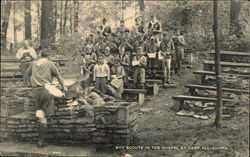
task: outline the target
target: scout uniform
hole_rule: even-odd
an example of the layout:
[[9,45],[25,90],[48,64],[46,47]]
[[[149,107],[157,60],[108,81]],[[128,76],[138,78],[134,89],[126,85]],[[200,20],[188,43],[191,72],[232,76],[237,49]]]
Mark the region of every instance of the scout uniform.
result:
[[139,61],[139,65],[135,66],[135,70],[133,75],[133,79],[135,86],[136,86],[139,81],[139,87],[142,88],[146,88],[144,87],[145,81],[145,69],[147,65],[147,60],[145,56],[141,55],[139,55],[141,56],[138,55],[134,56],[133,60],[135,61]]
[[37,58],[37,55],[34,49],[34,48],[28,46],[28,44],[26,41],[27,46],[20,48],[17,52],[16,57],[19,61],[20,59],[20,66],[24,81],[24,85],[27,86],[31,86],[30,80],[27,74],[27,70],[33,60]]
[[[168,39],[163,39],[160,44],[160,45],[159,49],[164,58],[163,57],[162,63],[164,79],[164,84],[166,83],[170,83],[171,66],[171,62],[172,56],[174,54],[172,54],[174,50],[175,50],[173,41],[170,39],[166,40]],[[165,33],[164,37],[166,35]]]
[[176,58],[175,56],[176,60],[175,73],[180,74],[181,72],[182,63],[184,59],[184,49],[185,41],[183,36],[178,33],[177,34],[177,35],[173,37],[174,45],[175,46]]
[[[157,62],[156,53],[157,55],[158,48],[157,44],[155,42],[155,38],[153,37],[151,37],[150,42],[147,46],[147,50],[148,60],[149,73],[151,74],[151,77],[155,77],[156,75]],[[155,57],[154,58],[150,58],[151,53],[152,54],[155,54]]]
[[[108,64],[103,63],[103,57],[101,55],[99,58],[99,63],[98,63],[94,66],[93,75],[93,81],[96,81],[96,88],[101,91],[101,92],[105,94],[107,93],[106,87],[108,84],[109,79],[110,81],[110,69],[108,65]],[[102,61],[100,61],[101,59]]]

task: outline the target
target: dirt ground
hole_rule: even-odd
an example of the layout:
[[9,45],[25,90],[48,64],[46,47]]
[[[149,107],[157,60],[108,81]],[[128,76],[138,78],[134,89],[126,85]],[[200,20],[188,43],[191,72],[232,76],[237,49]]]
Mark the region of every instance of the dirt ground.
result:
[[[162,89],[156,97],[150,96],[146,97],[146,101],[142,108],[152,108],[152,110],[138,115],[138,127],[135,135],[136,139],[132,147],[117,147],[117,151],[113,153],[116,155],[127,153],[132,155],[135,157],[157,157],[159,156],[170,157],[174,156],[179,157],[220,157],[224,156],[241,157],[245,157],[249,156],[249,113],[243,113],[234,117],[230,120],[223,120],[222,127],[217,129],[212,127],[215,115],[210,116],[208,120],[204,120],[196,119],[191,117],[179,116],[173,111],[171,110],[172,104],[173,106],[172,96],[182,94],[188,93],[188,90],[184,88],[184,85],[188,83],[193,83],[198,84],[200,79],[191,72],[197,69],[202,69],[202,62],[200,58],[195,58],[195,62],[192,68],[186,68],[182,76],[180,77],[174,76],[173,80],[178,84],[177,88]],[[74,64],[69,64],[69,66],[62,68],[62,72],[65,78],[78,77],[75,71],[78,71]],[[65,76],[66,72],[68,76]]]

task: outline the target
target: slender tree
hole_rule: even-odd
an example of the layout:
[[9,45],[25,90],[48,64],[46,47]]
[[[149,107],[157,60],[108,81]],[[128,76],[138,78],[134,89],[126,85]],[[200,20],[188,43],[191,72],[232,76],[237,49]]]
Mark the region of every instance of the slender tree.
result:
[[139,6],[140,10],[140,13],[142,17],[142,21],[144,22],[145,20],[144,13],[145,9],[145,5],[144,0],[139,0],[139,4],[140,8]]
[[64,18],[63,31],[64,36],[65,34],[67,21],[68,5],[68,0],[66,0],[65,5],[64,14]]
[[77,1],[74,1],[74,32],[78,32],[78,27],[79,19],[78,15],[79,17],[79,1],[75,0]]
[[9,23],[9,19],[12,6],[12,2],[10,1],[6,1],[5,4],[4,11],[4,15],[1,27],[1,50],[5,51],[4,50],[6,49],[6,45],[7,31]]
[[239,21],[238,21],[241,8],[241,2],[240,2],[236,0],[231,0],[230,11],[230,28],[229,35],[237,35],[235,36],[240,37],[241,33],[242,33],[241,30],[241,25],[239,23]]
[[214,126],[218,127],[221,125],[222,113],[222,76],[220,75],[221,71],[220,64],[220,44],[219,35],[218,12],[218,0],[214,0],[214,24],[213,28],[214,34],[215,52],[215,71],[216,75],[217,93],[217,101],[216,112],[216,116],[214,124]]
[[25,8],[24,10],[25,18],[24,22],[25,20],[25,39],[31,39],[31,1],[27,0],[28,1],[24,1]]
[[64,34],[63,33],[63,1],[61,1],[60,8],[60,35]]

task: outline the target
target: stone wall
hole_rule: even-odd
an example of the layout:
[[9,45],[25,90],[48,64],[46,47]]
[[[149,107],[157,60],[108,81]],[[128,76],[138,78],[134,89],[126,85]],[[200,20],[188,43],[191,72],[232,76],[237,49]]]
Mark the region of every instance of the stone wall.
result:
[[[130,144],[133,138],[133,134],[136,130],[137,125],[136,120],[137,103],[120,102],[114,105],[98,107],[93,108],[93,116],[87,116],[82,107],[77,105],[75,106],[66,106],[66,100],[60,99],[56,99],[55,102],[56,106],[56,110],[55,115],[48,122],[48,136],[47,138],[50,143],[71,144],[99,144],[107,146],[118,145],[126,145]],[[37,124],[35,116],[35,112],[30,112],[26,111],[15,115],[5,116],[1,115],[1,121],[0,140],[36,141],[38,136],[37,131]]]

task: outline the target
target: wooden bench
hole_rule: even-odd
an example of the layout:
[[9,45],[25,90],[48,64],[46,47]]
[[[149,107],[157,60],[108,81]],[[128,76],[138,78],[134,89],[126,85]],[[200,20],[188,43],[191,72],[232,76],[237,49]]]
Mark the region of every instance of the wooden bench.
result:
[[[162,85],[162,80],[152,79],[145,79],[146,88],[147,87],[152,87],[153,89],[153,94],[155,97],[158,93],[159,91],[159,87],[161,83]],[[133,81],[133,79],[129,79],[129,81]]]
[[[177,111],[181,110],[185,100],[194,101],[209,102],[216,102],[217,100],[217,98],[202,97],[194,96],[183,95],[179,95],[177,96],[172,96],[172,98],[174,101],[173,107],[175,111]],[[230,99],[222,99],[222,102],[237,102],[236,100]]]
[[[2,62],[9,63],[7,62],[12,63],[17,63],[21,62],[17,59],[13,58],[9,58],[7,59],[1,59],[0,61]],[[65,62],[69,60],[65,59],[51,59],[51,61],[56,62]]]
[[19,68],[14,68],[10,69],[1,69],[1,72],[21,72],[21,69]]
[[124,94],[129,93],[130,93],[138,94],[138,99],[139,105],[143,105],[144,104],[145,96],[146,92],[147,94],[147,90],[143,89],[124,89],[124,93],[123,91]]
[[[205,78],[207,75],[216,76],[215,72],[211,71],[197,70],[198,71],[193,71],[194,74],[198,74],[202,75],[201,82],[204,82]],[[221,73],[221,76],[225,77],[234,76],[242,78],[246,78],[249,79],[250,77],[250,73],[248,74],[242,74],[228,73]]]
[[[241,52],[227,51],[220,51],[220,55],[226,55],[237,56],[241,56],[250,57],[250,52]],[[209,54],[215,54],[215,51],[210,51]]]
[[[226,67],[224,66],[231,67],[235,67],[246,68],[250,68],[250,63],[246,63],[234,62],[220,62],[220,65]],[[215,61],[204,60],[203,65],[204,63],[204,70],[212,70],[212,68],[215,64]]]
[[[197,85],[193,84],[188,84],[184,86],[187,88],[189,88],[190,94],[193,95],[194,95],[195,88],[196,89],[209,90],[216,91],[217,89],[216,87],[212,86]],[[249,94],[250,92],[249,90],[236,89],[228,88],[222,88],[222,91],[227,92],[239,94],[246,93],[244,94]]]
[[1,83],[2,82],[6,82],[17,81],[23,81],[23,78],[0,78]]

